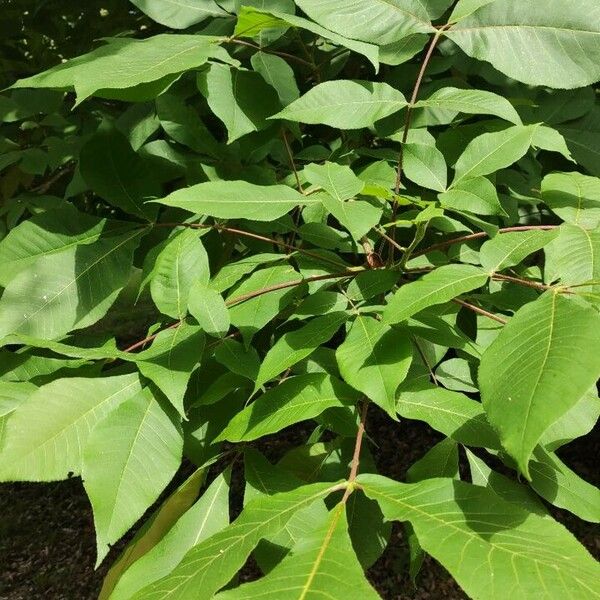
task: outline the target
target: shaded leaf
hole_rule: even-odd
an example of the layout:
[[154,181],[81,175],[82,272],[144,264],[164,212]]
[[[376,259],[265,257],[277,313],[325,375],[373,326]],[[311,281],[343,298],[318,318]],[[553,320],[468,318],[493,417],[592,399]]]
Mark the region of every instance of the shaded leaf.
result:
[[201,359],[205,343],[205,338],[201,328],[183,323],[177,327],[160,331],[149,349],[131,356],[130,360],[135,360],[141,373],[153,381],[165,395],[181,415],[185,415],[183,400],[193,371]]

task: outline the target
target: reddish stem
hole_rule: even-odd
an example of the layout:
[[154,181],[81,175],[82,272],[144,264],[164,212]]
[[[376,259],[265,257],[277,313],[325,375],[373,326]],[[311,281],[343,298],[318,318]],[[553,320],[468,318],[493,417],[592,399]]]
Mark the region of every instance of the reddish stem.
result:
[[452,301],[476,313],[491,319],[504,325],[506,325],[508,321],[507,320],[496,315],[477,306],[464,301],[457,299],[455,299]]
[[[480,232],[463,236],[435,244],[413,254],[413,258],[426,254],[435,250],[443,249],[456,244],[484,238],[489,237],[486,232]],[[500,234],[512,232],[538,230],[554,230],[560,226],[555,225],[538,225],[534,226],[516,226],[499,229],[498,233]]]
[[360,456],[363,438],[364,438],[366,418],[369,405],[368,401],[365,400],[362,408],[360,421],[357,433],[352,461],[346,489],[341,503],[345,503],[353,490],[353,486],[351,485],[357,478],[360,462]]

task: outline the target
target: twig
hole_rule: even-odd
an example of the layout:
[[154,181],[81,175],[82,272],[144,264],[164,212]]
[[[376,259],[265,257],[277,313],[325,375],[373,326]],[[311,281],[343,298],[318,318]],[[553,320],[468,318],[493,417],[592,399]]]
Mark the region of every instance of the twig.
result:
[[539,290],[546,291],[554,287],[549,285],[544,284],[531,280],[495,273],[492,275],[492,279],[500,281],[505,281],[528,287],[534,288]]
[[318,281],[354,277],[366,269],[364,268],[355,268],[355,270],[341,273],[320,275],[308,277],[298,280],[276,284],[257,290],[250,292],[234,298],[229,299],[224,303],[228,306],[231,306],[265,294],[274,291],[295,287],[307,283]]
[[505,325],[509,322],[507,320],[496,315],[477,306],[458,299],[454,299],[453,301],[461,306],[470,310],[476,313],[491,319],[504,325]]
[[[225,301],[226,306],[232,306],[274,291],[298,286],[304,283],[333,279],[339,279],[349,277],[354,277],[366,269],[357,267],[353,270],[342,273],[313,276],[298,280],[278,284],[259,289]],[[182,319],[162,329],[154,334],[147,337],[135,343],[123,350],[123,352],[131,352],[141,347],[154,340],[161,332],[179,327],[183,323]]]
[[228,43],[232,43],[248,47],[270,54],[276,55],[282,57],[295,61],[308,67],[314,70],[317,66],[301,58],[291,54],[284,52],[272,50],[260,46],[247,41],[234,38],[229,38],[225,41]]
[[287,249],[293,252],[297,252],[321,261],[340,267],[345,266],[344,263],[336,261],[332,259],[288,243],[269,237],[239,229],[217,224],[191,223],[155,223],[154,226],[159,227],[168,227],[172,228],[179,227],[184,227],[198,229],[214,229],[222,232],[258,240],[273,244]]
[[364,437],[366,420],[369,403],[365,400],[362,408],[360,421],[357,432],[353,456],[351,463],[351,467],[345,492],[341,502],[346,503],[347,499],[352,493],[354,488],[353,484],[357,477],[360,463],[360,456],[363,438]]
[[[410,101],[406,109],[405,121],[404,128],[398,160],[396,172],[395,193],[392,209],[392,221],[396,222],[398,209],[398,203],[397,196],[400,194],[403,170],[404,146],[407,141],[411,123],[412,113],[413,107],[417,100],[421,85],[428,65],[431,59],[434,50],[443,32],[447,26],[443,26],[442,28],[438,29],[434,35],[428,48],[415,83]],[[394,259],[394,246],[390,247],[390,262],[393,263]],[[391,232],[390,237],[395,239],[396,226],[394,225]]]
[[300,193],[305,194],[301,184],[297,168],[294,159],[292,151],[284,128],[283,130],[282,128],[281,133],[287,153],[290,165],[293,171],[295,177],[298,190]]
[[412,339],[423,362],[427,368],[432,379],[435,385],[439,385],[437,378],[429,362],[415,336],[411,335]]
[[154,334],[147,337],[139,341],[124,349],[123,352],[128,353],[132,352],[152,341],[161,333],[170,329],[175,329],[181,325],[182,321],[180,320],[160,330]]
[[[413,254],[413,257],[417,257],[433,251],[443,249],[456,244],[489,237],[486,232],[480,232],[463,236],[435,244]],[[498,233],[500,234],[523,231],[544,230],[553,230],[558,228],[558,225],[538,225],[534,226],[516,226],[499,229]]]
[[29,190],[30,192],[35,193],[42,195],[46,193],[53,185],[65,175],[72,171],[76,163],[69,163],[60,169],[55,173],[48,179],[36,187]]

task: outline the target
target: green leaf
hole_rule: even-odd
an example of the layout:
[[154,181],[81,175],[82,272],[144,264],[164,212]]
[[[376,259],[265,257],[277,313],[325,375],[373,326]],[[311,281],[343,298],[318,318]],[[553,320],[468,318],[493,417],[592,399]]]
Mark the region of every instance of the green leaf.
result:
[[540,584],[547,598],[560,599],[568,596],[585,598],[594,594],[595,583],[600,575],[600,566],[568,531],[549,518],[532,514],[513,504],[503,501],[492,490],[450,479],[432,479],[413,484],[404,484],[376,475],[360,475],[357,481],[367,496],[378,501],[386,518],[402,521],[410,521],[422,547],[448,570],[467,594],[474,598],[504,598],[508,589],[513,596],[525,599],[540,598]]
[[573,408],[572,408],[546,430],[540,440],[540,445],[549,451],[554,451],[573,440],[589,433],[594,427],[600,416],[600,400],[595,384],[591,389],[586,392]]
[[334,312],[311,320],[305,325],[294,331],[288,332],[281,336],[267,353],[260,367],[255,383],[254,392],[267,382],[308,356],[318,347],[330,340],[348,318],[347,312]]
[[210,181],[191,186],[174,192],[158,202],[164,205],[181,208],[193,213],[226,219],[235,218],[259,221],[275,221],[296,207],[302,205],[312,204],[316,201],[299,193],[290,187],[283,185],[258,185],[242,181]]
[[249,406],[236,415],[217,439],[235,442],[250,441],[278,431],[290,425],[316,417],[329,408],[351,405],[357,401],[359,395],[342,382],[324,373],[314,373],[290,378],[261,396]]
[[[327,522],[299,541],[288,555],[271,571],[261,579],[221,593],[216,596],[219,600],[232,600],[262,598],[275,600],[286,597],[308,598],[327,597],[346,598],[350,600],[375,600],[380,597],[367,581],[353,548],[348,532],[345,504],[340,503],[331,512]],[[332,596],[332,586],[335,586],[335,596]]]
[[181,319],[187,314],[191,288],[197,282],[207,284],[210,276],[209,272],[208,257],[199,236],[198,232],[192,229],[185,229],[172,236],[158,255],[151,277],[150,288],[153,301],[161,312],[176,319]]
[[469,464],[472,483],[479,486],[485,487],[507,502],[517,504],[521,509],[525,509],[541,516],[545,516],[549,513],[536,495],[530,488],[515,481],[489,468],[487,464],[467,448],[465,448],[466,453]]
[[129,224],[99,218],[79,212],[69,205],[63,208],[44,212],[22,222],[8,233],[0,242],[0,285],[6,287],[17,274],[40,258],[75,246],[92,244],[104,236],[120,233],[132,229]]
[[528,465],[532,452],[546,429],[574,406],[600,375],[600,317],[595,310],[573,299],[550,292],[520,309],[483,354],[479,374],[480,389],[488,420],[498,432],[504,448],[517,462],[520,470],[529,480],[530,476]]
[[523,2],[519,0],[504,0],[500,2],[487,3],[443,33],[454,42],[468,55],[491,63],[495,68],[512,78],[527,84],[566,89],[578,88],[594,83],[600,79],[600,20],[597,3],[592,0],[548,0],[544,2]]
[[548,175],[543,179],[541,188],[543,201],[551,210],[567,223],[580,226],[586,229],[596,229],[600,224],[600,178],[591,177],[575,172],[569,173],[555,173]]
[[462,180],[490,174],[509,166],[523,157],[527,152],[531,144],[535,126],[514,126],[498,132],[485,133],[477,137],[469,143],[455,165],[455,177],[451,187],[455,187]]
[[214,275],[209,284],[211,288],[219,292],[223,292],[229,289],[245,276],[264,264],[283,260],[281,254],[269,253],[260,253],[258,254],[252,254],[241,259],[225,265]]
[[312,19],[328,29],[346,37],[374,43],[379,45],[392,43],[400,40],[409,35],[417,33],[430,33],[435,31],[430,22],[429,15],[419,0],[296,0],[296,4]]
[[387,412],[392,418],[396,418],[396,390],[407,374],[412,360],[412,344],[408,338],[372,317],[358,316],[352,325],[344,341],[336,350],[336,359],[342,376],[347,383],[364,394]]
[[433,428],[460,443],[470,446],[498,449],[499,445],[498,437],[487,421],[485,413],[481,403],[471,399],[463,394],[439,388],[432,388],[418,391],[402,391],[397,402],[397,411],[403,418],[420,420],[427,423]]
[[279,29],[286,30],[289,26],[312,32],[318,36],[366,57],[377,71],[379,66],[378,58],[379,54],[378,47],[372,44],[366,43],[340,35],[309,20],[296,15],[290,14],[275,10],[262,10],[255,7],[243,6],[238,14],[238,18],[234,34],[238,37],[254,37],[265,29]]
[[209,600],[220,589],[229,582],[236,572],[242,567],[250,553],[260,540],[280,531],[297,511],[329,495],[334,488],[331,484],[322,482],[301,487],[291,491],[270,496],[260,496],[248,504],[234,523],[200,543],[191,549],[171,574],[138,592],[133,598],[137,600],[150,600],[168,597],[174,600]]
[[83,458],[82,453],[92,428],[121,403],[139,392],[141,388],[137,373],[115,377],[58,379],[40,388],[15,410],[7,421],[3,438],[2,459],[0,466],[0,481],[20,480],[25,481],[52,481],[66,479],[71,472],[76,475],[81,472]]
[[184,145],[199,153],[218,157],[221,153],[221,148],[193,107],[185,103],[184,99],[177,94],[166,93],[156,98],[156,105],[157,115],[160,120],[160,125],[171,138],[179,143]]
[[282,106],[286,106],[298,98],[300,94],[295,78],[293,70],[284,59],[278,56],[260,51],[252,55],[251,62],[253,69],[261,75],[266,82],[276,91]]
[[[317,501],[295,513],[287,523],[284,529],[260,542],[257,548],[253,551],[253,555],[263,573],[268,574],[289,552],[299,539],[303,539],[312,534],[315,529],[323,526],[329,519],[329,513],[324,501]],[[257,497],[265,494],[270,495],[295,489],[305,483],[289,471],[282,468],[279,464],[273,465],[258,451],[248,448],[244,453],[244,473],[246,480],[246,486],[244,492],[244,500],[245,504]]]
[[86,327],[95,323],[106,314],[129,278],[133,253],[143,230],[137,229],[125,234],[100,239],[92,244],[72,247],[57,253],[42,256],[10,280],[0,300],[0,339],[12,333],[23,334],[48,340],[62,337],[72,330]]
[[312,184],[320,187],[340,202],[348,200],[359,194],[365,186],[364,181],[358,178],[349,166],[333,163],[328,161],[321,165],[313,163],[306,165],[303,172],[308,182]]
[[600,522],[600,490],[582,479],[562,462],[554,453],[550,453],[539,447],[534,452],[533,459],[530,464],[531,480],[531,486],[538,494],[555,506],[568,510],[582,519],[596,523]]
[[129,0],[136,6],[145,13],[153,20],[167,27],[174,29],[185,29],[203,21],[210,17],[229,16],[217,3],[212,0],[186,0],[183,2],[180,0]]
[[472,377],[470,365],[468,361],[460,358],[454,358],[445,361],[436,367],[435,375],[438,382],[446,388],[455,391],[460,391],[470,393],[477,393],[478,389],[475,384]]
[[510,232],[498,235],[483,244],[480,251],[480,258],[483,268],[490,273],[498,272],[521,263],[525,258],[548,245],[558,235],[558,231],[531,230],[533,231],[522,231]]
[[434,146],[419,144],[409,143],[403,145],[403,158],[404,170],[407,178],[423,187],[441,192],[445,190],[447,185],[447,167],[443,154]]
[[402,93],[387,84],[378,82],[343,80],[323,82],[316,86],[271,118],[285,119],[291,121],[312,124],[323,124],[340,129],[358,129],[372,126],[375,122],[400,110],[408,104]]
[[279,285],[296,281],[301,284],[302,278],[291,266],[275,266],[262,269],[254,273],[228,295],[227,302],[230,307],[229,312],[232,325],[239,329],[245,341],[249,342],[253,335],[267,324],[286,306],[291,302],[296,292],[294,287],[273,290],[242,302],[239,300],[249,295]]
[[465,212],[487,216],[491,215],[508,216],[501,204],[498,197],[495,186],[486,178],[481,176],[470,179],[462,180],[455,185],[449,190],[439,195],[438,198],[442,207],[459,212]]
[[78,103],[93,95],[109,98],[143,100],[152,99],[172,83],[185,71],[200,67],[220,49],[221,38],[211,36],[162,34],[141,40],[122,37],[111,39],[109,43],[102,46],[85,55],[72,59],[49,70],[25,79],[21,79],[14,84],[12,88],[52,88],[64,90],[75,89]]
[[495,1],[496,0],[458,0],[454,9],[449,19],[449,22],[453,23],[465,18],[480,8]]
[[487,282],[488,276],[484,271],[475,266],[463,264],[441,266],[414,282],[402,285],[390,300],[383,313],[383,321],[388,324],[400,323],[427,307],[448,302],[462,294],[481,287]]
[[89,436],[83,454],[82,478],[93,509],[97,543],[97,565],[101,563],[112,545],[134,524],[155,501],[174,475],[180,465],[183,444],[182,434],[172,415],[167,414],[153,396],[149,389],[145,389],[124,402],[96,424]]
[[[206,473],[206,469],[197,469],[168,497],[136,533],[120,555],[112,565],[105,576],[98,600],[108,600],[123,575],[135,562],[153,549],[171,529],[182,515],[193,505],[197,498],[204,481]],[[114,596],[117,598],[117,591]]]
[[210,287],[203,281],[196,281],[193,285],[190,291],[188,305],[190,314],[194,317],[205,332],[210,335],[217,337],[222,337],[226,335],[230,327],[230,323],[229,314],[223,298],[219,293]]
[[158,333],[150,348],[137,354],[131,355],[131,360],[135,360],[141,373],[156,384],[182,416],[185,416],[184,403],[184,397],[193,371],[200,363],[205,343],[204,333],[197,327],[183,323],[177,327],[164,330]]
[[242,344],[234,339],[229,338],[222,341],[217,347],[214,354],[216,360],[227,368],[232,373],[237,374],[254,381],[258,373],[260,365],[260,360],[258,353],[254,347],[246,347]]
[[29,382],[0,381],[0,418],[10,415],[16,408],[31,396],[39,387]]
[[570,151],[565,139],[562,134],[555,129],[542,125],[537,125],[534,130],[532,138],[532,145],[534,148],[551,152],[557,152],[571,162],[575,162]]
[[520,117],[510,102],[505,98],[489,91],[469,89],[460,89],[452,87],[444,87],[434,92],[428,99],[415,102],[414,108],[440,108],[470,114],[479,114],[494,115],[517,125],[522,125]]
[[443,15],[450,7],[454,3],[453,0],[419,0],[419,3],[424,6],[427,12],[431,19],[437,19]]
[[151,169],[131,147],[128,140],[119,131],[102,125],[98,130],[82,148],[80,158],[80,172],[86,184],[99,196],[113,206],[126,212],[147,220],[153,219],[157,212],[155,204],[146,204],[146,201],[160,195],[161,189],[157,182]]
[[421,458],[417,461],[408,469],[406,479],[410,483],[441,477],[446,477],[455,479],[459,479],[459,456],[457,443],[452,438],[446,438],[434,446]]
[[310,196],[320,201],[326,210],[334,216],[350,233],[353,239],[358,241],[370,231],[381,219],[383,212],[382,207],[374,206],[365,199],[361,199],[342,201],[327,192],[318,192]]
[[563,224],[560,228],[558,235],[545,247],[546,259],[545,279],[549,281],[559,280],[564,285],[578,285],[590,282],[590,285],[582,286],[577,288],[577,292],[596,294],[600,293],[600,228],[593,231],[589,231],[578,225]]
[[346,292],[347,297],[355,301],[359,301],[368,300],[380,294],[386,293],[397,283],[400,278],[400,274],[398,271],[383,269],[369,270],[359,273],[348,285]]
[[225,528],[229,523],[229,472],[224,472],[216,478],[192,507],[180,517],[173,527],[162,539],[159,543],[137,561],[122,575],[110,597],[113,600],[126,600],[143,588],[169,574],[183,558],[190,549]]
[[198,75],[198,86],[215,115],[225,124],[228,134],[228,144],[249,133],[263,129],[271,123],[265,120],[279,110],[280,104],[274,88],[267,84],[261,75],[252,71],[247,71],[216,63]]

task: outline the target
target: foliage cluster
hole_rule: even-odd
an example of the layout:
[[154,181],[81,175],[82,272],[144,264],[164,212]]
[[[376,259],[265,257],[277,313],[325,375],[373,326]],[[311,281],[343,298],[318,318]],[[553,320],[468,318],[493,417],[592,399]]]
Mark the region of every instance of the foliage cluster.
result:
[[[437,559],[472,598],[596,598],[600,568],[584,547],[548,513],[551,504],[594,524],[600,521],[600,491],[563,464],[556,451],[592,430],[600,414],[596,383],[600,373],[600,113],[595,84],[600,78],[600,4],[592,0],[144,0],[106,2],[98,14],[73,8],[60,19],[44,18],[57,2],[8,3],[6,21],[23,22],[0,42],[8,88],[0,98],[0,481],[54,481],[80,475],[94,510],[99,564],[112,546],[162,498],[110,570],[101,593],[102,599],[378,598],[363,572],[385,551],[393,521],[403,522],[410,547],[410,574],[416,581],[425,552]],[[396,481],[378,472],[368,422],[378,411],[397,435],[413,420],[422,421],[445,436]],[[310,422],[311,435],[273,463],[261,451],[300,422]],[[230,522],[231,468],[243,471],[243,510]],[[184,460],[196,466],[193,474],[167,497],[163,494]],[[239,585],[236,575],[252,554],[263,576]],[[103,37],[90,51],[88,39]]]

